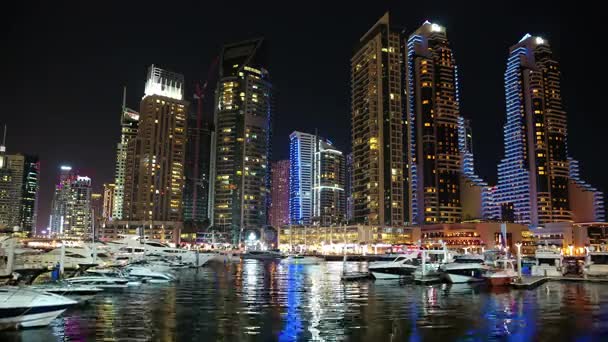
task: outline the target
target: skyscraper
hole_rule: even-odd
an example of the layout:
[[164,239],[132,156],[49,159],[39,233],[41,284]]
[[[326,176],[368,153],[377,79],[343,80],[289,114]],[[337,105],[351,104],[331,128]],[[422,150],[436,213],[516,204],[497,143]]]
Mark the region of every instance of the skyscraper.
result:
[[317,137],[313,134],[294,131],[290,136],[290,182],[289,213],[291,225],[309,225],[313,216],[313,196],[312,192],[313,184],[313,165],[317,141]]
[[271,202],[269,210],[269,220],[271,227],[278,228],[289,224],[289,197],[290,193],[289,189],[290,181],[290,160],[281,160],[272,163],[271,171],[272,175],[271,190]]
[[352,194],[353,180],[354,182],[353,175],[353,157],[352,153],[346,154],[346,160],[345,175],[346,173],[345,182],[346,204],[346,220],[350,222],[354,217],[354,203]]
[[85,176],[81,176],[74,172],[70,166],[61,166],[59,181],[55,188],[52,206],[50,227],[53,234],[81,237],[89,235],[92,223],[91,218],[91,179]]
[[387,12],[361,39],[351,61],[352,123],[353,183],[354,217],[355,222],[384,226],[402,226],[406,218],[406,201],[404,194],[406,183],[404,177],[404,114],[403,69],[402,62],[403,58],[402,37],[400,31],[391,26]]
[[505,75],[506,109],[507,119],[504,128],[505,155],[498,167],[498,180],[497,199],[503,208],[503,216],[508,214],[517,222],[535,226],[551,222],[572,222],[573,216],[569,195],[570,167],[567,152],[567,117],[562,105],[559,64],[554,58],[548,42],[540,37],[534,37],[527,34],[516,44],[510,48]]
[[115,194],[116,184],[103,184],[103,196],[102,213],[102,217],[104,221],[109,221],[113,219],[113,214],[114,210],[113,210]]
[[40,163],[37,156],[25,155],[24,157],[22,189],[22,197],[20,221],[20,225],[25,232],[36,233],[38,195],[40,171]]
[[579,166],[579,162],[569,157],[569,175],[570,179],[569,188],[569,199],[571,204],[571,208],[573,212],[573,220],[576,222],[605,222],[605,212],[604,193],[595,188],[581,179]]
[[343,153],[334,147],[332,143],[326,139],[317,139],[315,146],[313,173],[313,185],[312,189],[313,215],[322,226],[341,223],[345,221],[346,217],[345,171],[345,159]]
[[123,220],[138,221],[182,221],[183,214],[182,207],[184,180],[184,167],[186,148],[187,120],[188,102],[183,100],[184,88],[184,80],[182,75],[164,70],[153,65],[149,68],[145,89],[145,94],[141,102],[137,135],[129,141],[128,146],[124,184]]
[[24,157],[21,155],[7,155],[5,143],[6,136],[6,126],[4,136],[0,149],[0,228],[9,228],[20,227],[21,221],[22,186],[24,166]]
[[112,218],[120,220],[123,215],[123,208],[124,188],[126,168],[127,152],[129,142],[136,137],[139,123],[139,113],[131,109],[126,106],[126,86],[123,90],[123,100],[121,114],[121,136],[120,141],[117,146],[116,167],[114,198],[112,208]]
[[216,94],[215,119],[215,164],[212,177],[214,184],[211,191],[213,207],[212,217],[214,225],[232,233],[233,243],[238,243],[243,229],[250,228],[258,229],[267,225],[267,210],[269,199],[270,173],[269,166],[271,130],[271,122],[273,111],[273,92],[267,68],[264,43],[263,39],[254,39],[223,46],[221,54],[219,76]]
[[209,216],[209,196],[210,170],[212,139],[212,123],[203,112],[203,103],[204,95],[197,83],[197,91],[194,97],[196,101],[196,106],[191,106],[188,118],[188,136],[186,148],[185,169],[185,181],[183,205],[184,207],[184,221],[189,224],[197,228],[201,228],[203,224],[208,224]]
[[461,165],[458,137],[459,101],[457,71],[455,60],[444,27],[426,21],[422,26],[409,36],[407,43],[407,93],[409,97],[407,112],[408,128],[408,147],[410,214],[412,221],[419,224],[428,223],[451,223],[460,222],[462,212],[460,183]]

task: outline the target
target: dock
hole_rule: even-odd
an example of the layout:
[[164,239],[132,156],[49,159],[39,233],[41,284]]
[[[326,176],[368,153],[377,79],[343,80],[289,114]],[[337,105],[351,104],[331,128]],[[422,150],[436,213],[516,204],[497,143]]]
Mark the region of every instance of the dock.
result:
[[599,283],[603,283],[608,284],[608,278],[588,278],[573,276],[550,277],[538,276],[523,276],[521,281],[515,281],[510,284],[513,287],[517,289],[532,289],[543,284],[548,281],[555,281],[576,282]]

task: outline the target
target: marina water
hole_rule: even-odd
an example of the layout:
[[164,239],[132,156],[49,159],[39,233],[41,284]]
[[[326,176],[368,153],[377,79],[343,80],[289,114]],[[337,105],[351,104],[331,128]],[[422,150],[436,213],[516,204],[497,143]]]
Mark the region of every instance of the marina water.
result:
[[[549,282],[533,290],[518,290],[489,288],[483,285],[455,285],[441,284],[428,286],[396,281],[382,281],[341,282],[342,262],[330,262],[313,265],[291,265],[284,262],[266,262],[247,260],[234,264],[212,264],[199,269],[179,270],[179,282],[167,284],[148,284],[118,292],[107,292],[97,296],[88,303],[68,310],[47,328],[0,332],[0,341],[91,341],[95,340],[166,341],[332,341],[337,340],[360,341],[475,341],[495,340],[532,341],[601,341],[608,336],[608,284]],[[349,270],[366,270],[366,263],[348,262]]]

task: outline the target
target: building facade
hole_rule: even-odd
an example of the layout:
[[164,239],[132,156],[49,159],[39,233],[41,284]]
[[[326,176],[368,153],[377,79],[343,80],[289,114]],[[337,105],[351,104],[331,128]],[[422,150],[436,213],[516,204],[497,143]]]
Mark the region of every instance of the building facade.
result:
[[312,196],[313,210],[313,217],[323,226],[344,223],[346,222],[346,204],[345,181],[345,158],[342,152],[335,148],[329,140],[319,138],[315,145],[316,149],[314,155]]
[[50,224],[50,234],[64,236],[83,237],[88,235],[92,226],[91,189],[91,179],[85,176],[81,176],[74,172],[70,166],[61,166],[59,181],[55,188],[52,206]]
[[289,224],[290,220],[289,214],[290,182],[290,160],[281,160],[272,163],[271,172],[272,172],[271,193],[271,202],[269,210],[269,220],[271,227],[278,228]]
[[352,192],[353,182],[353,158],[352,153],[346,154],[345,177],[345,183],[346,205],[346,219],[348,222],[352,222],[354,218],[354,204]]
[[40,163],[37,156],[25,155],[24,158],[24,165],[22,187],[22,199],[20,213],[20,225],[23,230],[33,234],[36,233],[37,211],[40,175]]
[[103,184],[103,194],[102,213],[102,217],[104,221],[109,221],[113,219],[114,206],[115,200],[114,202],[116,186],[115,184]]
[[405,104],[403,72],[403,38],[400,31],[391,26],[387,12],[361,39],[351,60],[351,116],[353,167],[353,176],[352,193],[354,204],[354,221],[358,223],[385,226],[401,226],[406,221],[407,207],[405,192],[406,186],[404,155],[404,142],[406,121],[404,116]]
[[409,199],[411,221],[420,224],[449,223],[460,222],[462,215],[460,180],[461,172],[461,158],[458,139],[459,101],[457,68],[454,56],[447,37],[445,28],[427,21],[407,39],[407,93],[409,97],[407,109],[408,131]]
[[[510,48],[505,75],[506,112],[507,118],[504,128],[504,143],[505,155],[498,167],[498,179],[497,200],[501,205],[503,219],[511,219],[519,223],[528,224],[534,227],[553,222],[570,222],[574,221],[573,205],[570,194],[571,183],[583,184],[577,174],[574,180],[571,175],[570,161],[567,154],[567,116],[562,104],[561,89],[561,74],[559,64],[553,56],[549,43],[543,38],[527,34],[516,44]],[[599,205],[599,202],[592,202],[592,206]]]
[[136,137],[139,123],[139,113],[127,107],[126,106],[126,86],[123,91],[123,101],[121,113],[121,136],[120,141],[117,146],[117,154],[116,159],[114,199],[112,206],[112,212],[111,217],[117,219],[122,219],[123,213],[124,186],[125,182],[126,167],[128,147],[129,142]]
[[573,220],[578,223],[585,222],[605,222],[605,212],[604,193],[598,190],[583,180],[580,175],[579,161],[569,158],[569,174],[570,180],[568,188],[569,190],[569,198],[573,215]]
[[317,135],[295,131],[290,136],[290,180],[289,211],[290,223],[294,225],[306,225],[310,224],[313,216],[313,169],[317,140]]
[[214,141],[215,161],[212,176],[214,183],[211,191],[213,207],[213,225],[231,234],[233,243],[239,243],[244,229],[260,229],[267,225],[267,210],[270,199],[269,193],[270,183],[270,167],[269,163],[270,153],[271,124],[274,107],[272,86],[266,62],[265,44],[263,39],[254,39],[224,46],[220,57],[219,76],[216,92],[216,100],[214,124],[215,130]]
[[7,155],[5,145],[0,145],[0,228],[7,228],[11,229],[21,226],[21,216],[22,194],[24,163],[24,155]]
[[184,219],[185,224],[200,229],[205,224],[209,224],[209,195],[211,147],[212,145],[212,122],[208,121],[203,113],[203,95],[199,92],[194,96],[196,106],[191,106],[188,117],[188,136],[186,148],[185,171],[185,182],[183,203]]
[[184,184],[184,167],[186,150],[188,101],[183,100],[184,90],[184,80],[182,75],[161,69],[152,65],[149,69],[145,89],[145,94],[141,102],[137,135],[129,141],[125,169],[123,209],[122,219],[130,221],[182,221],[183,215],[182,201]]

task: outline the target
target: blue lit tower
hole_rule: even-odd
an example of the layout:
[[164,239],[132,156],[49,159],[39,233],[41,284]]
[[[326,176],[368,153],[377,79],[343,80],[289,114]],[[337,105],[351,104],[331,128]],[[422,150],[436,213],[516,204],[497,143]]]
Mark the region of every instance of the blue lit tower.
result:
[[569,163],[567,153],[567,117],[562,105],[559,63],[554,59],[548,42],[540,37],[534,37],[527,34],[516,44],[510,48],[505,75],[506,112],[507,118],[504,128],[504,138],[505,154],[498,167],[498,186],[496,194],[498,202],[501,206],[503,219],[534,226],[551,222],[571,222],[573,218],[569,197]]
[[420,224],[427,223],[451,223],[460,222],[462,213],[460,181],[461,173],[461,159],[458,138],[459,103],[458,92],[457,67],[444,27],[427,21],[409,37],[407,43],[407,94],[409,98],[407,107],[408,135],[407,143],[410,215],[412,222]]
[[227,232],[231,232],[233,243],[238,243],[244,229],[259,229],[267,226],[267,211],[270,201],[270,157],[271,121],[274,108],[273,91],[267,64],[264,39],[260,38],[225,45],[221,52],[219,68],[219,77],[216,90],[215,115],[214,119],[215,133],[213,142],[215,159],[211,172],[212,185],[210,195],[213,225]]
[[314,134],[311,134],[295,131],[290,136],[290,178],[289,215],[291,224],[298,225],[307,225],[311,223],[311,219],[313,215],[313,195],[312,191],[313,185],[313,168],[315,149],[317,138]]

